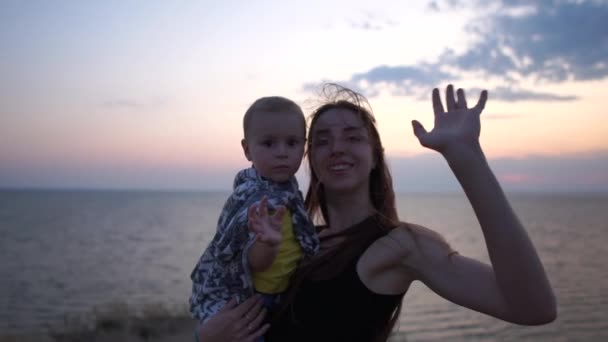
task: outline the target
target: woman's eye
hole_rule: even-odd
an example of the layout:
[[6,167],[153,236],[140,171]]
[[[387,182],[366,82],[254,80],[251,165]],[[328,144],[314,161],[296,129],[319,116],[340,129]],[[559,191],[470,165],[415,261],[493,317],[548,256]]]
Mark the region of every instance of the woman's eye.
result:
[[328,144],[328,140],[326,139],[316,139],[313,141],[315,146],[323,146]]

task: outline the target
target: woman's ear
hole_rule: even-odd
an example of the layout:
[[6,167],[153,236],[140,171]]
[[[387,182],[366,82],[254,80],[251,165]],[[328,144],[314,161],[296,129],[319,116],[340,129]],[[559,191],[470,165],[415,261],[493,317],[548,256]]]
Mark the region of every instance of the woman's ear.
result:
[[252,161],[251,159],[248,142],[247,143],[246,139],[242,139],[241,141],[241,145],[243,149],[244,154],[248,161]]

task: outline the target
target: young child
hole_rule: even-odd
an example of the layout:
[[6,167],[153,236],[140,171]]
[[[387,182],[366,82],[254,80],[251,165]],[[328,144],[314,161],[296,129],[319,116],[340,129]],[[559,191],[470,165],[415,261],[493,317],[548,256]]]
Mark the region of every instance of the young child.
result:
[[[244,138],[241,142],[245,156],[254,165],[250,168],[242,170],[235,177],[232,193],[224,205],[218,224],[216,234],[200,258],[191,275],[193,286],[190,301],[190,313],[202,323],[219,311],[231,298],[236,297],[240,303],[257,292],[262,294],[267,307],[277,300],[277,295],[286,289],[289,277],[302,258],[312,256],[318,251],[319,243],[314,227],[305,210],[301,193],[294,175],[300,166],[304,151],[306,125],[304,115],[299,106],[289,99],[274,96],[257,99],[248,109],[243,118]],[[274,230],[267,219],[282,220],[280,231]],[[270,209],[271,217],[265,210],[267,204]],[[248,219],[255,223],[249,228]],[[260,212],[255,211],[259,205]]]

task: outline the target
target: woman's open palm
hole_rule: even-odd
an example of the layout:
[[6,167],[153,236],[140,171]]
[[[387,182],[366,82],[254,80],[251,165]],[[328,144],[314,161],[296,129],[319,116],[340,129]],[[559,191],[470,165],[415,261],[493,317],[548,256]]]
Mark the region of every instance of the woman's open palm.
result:
[[487,98],[487,91],[483,90],[476,105],[472,108],[468,108],[465,95],[464,90],[458,89],[455,97],[453,85],[448,85],[446,91],[446,101],[447,111],[445,111],[440,96],[438,88],[433,90],[432,99],[434,114],[434,128],[429,132],[416,120],[412,121],[414,133],[422,145],[426,147],[442,153],[452,146],[462,144],[469,145],[478,143],[480,132],[480,115],[484,109]]

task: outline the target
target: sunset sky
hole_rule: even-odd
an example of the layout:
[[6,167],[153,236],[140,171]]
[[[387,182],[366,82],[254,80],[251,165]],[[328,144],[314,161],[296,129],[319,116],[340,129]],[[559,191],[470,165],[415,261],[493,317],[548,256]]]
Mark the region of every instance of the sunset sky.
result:
[[[280,95],[295,99],[308,114],[315,103],[315,90],[324,81],[338,82],[362,92],[371,101],[398,191],[443,191],[458,188],[441,156],[420,146],[411,131],[410,120],[419,119],[429,130],[432,126],[431,89],[452,83],[465,89],[474,104],[481,89],[489,89],[489,99],[482,117],[482,144],[492,167],[506,190],[555,191],[608,191],[608,1],[483,1],[479,0],[413,1],[324,1],[30,1],[7,0],[0,3],[0,188],[47,188],[229,190],[236,170],[249,166],[240,147],[243,111],[259,96]],[[304,163],[297,177],[305,185],[308,172]]]

